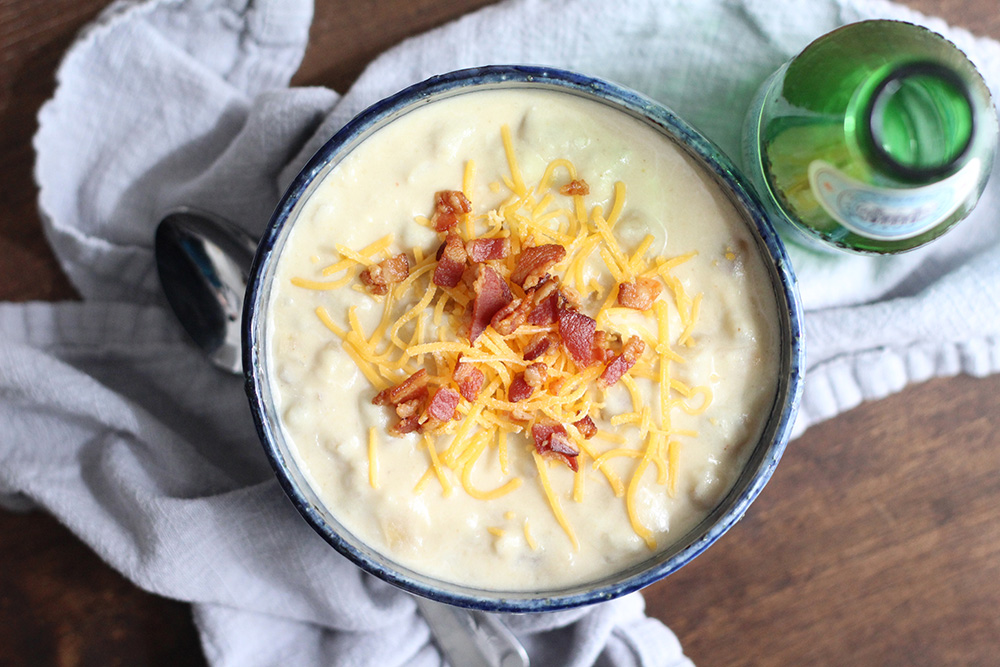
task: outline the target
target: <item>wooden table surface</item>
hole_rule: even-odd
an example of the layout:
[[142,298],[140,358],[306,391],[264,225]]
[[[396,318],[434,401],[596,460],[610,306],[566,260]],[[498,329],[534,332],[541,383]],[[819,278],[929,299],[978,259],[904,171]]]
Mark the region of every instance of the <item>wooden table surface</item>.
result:
[[[689,566],[645,591],[648,611],[675,630],[689,655],[700,665],[1000,665],[1000,394],[1000,378],[957,377],[926,382],[883,401],[867,404],[810,430],[790,445],[772,480],[743,521]],[[0,514],[0,665],[155,665],[204,664],[187,605],[140,592],[46,514]],[[95,16],[109,0],[0,0],[0,299],[10,301],[76,299],[43,237],[38,219],[31,144],[37,109],[53,92],[55,66],[80,27]],[[367,2],[319,0],[308,53],[295,83],[325,85],[344,91],[371,58],[403,38],[457,17],[486,0],[387,0]],[[1000,38],[998,0],[906,0],[906,4],[981,34]]]

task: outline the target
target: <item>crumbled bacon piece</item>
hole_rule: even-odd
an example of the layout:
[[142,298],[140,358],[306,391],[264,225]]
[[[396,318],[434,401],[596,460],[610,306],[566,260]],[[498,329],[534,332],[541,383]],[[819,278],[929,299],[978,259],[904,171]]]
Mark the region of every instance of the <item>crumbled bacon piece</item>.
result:
[[547,444],[543,449],[542,454],[549,454],[554,455],[566,462],[569,467],[575,472],[578,470],[578,460],[579,450],[564,431],[553,433]]
[[435,196],[435,210],[431,219],[436,231],[443,232],[451,229],[458,221],[459,215],[468,213],[472,211],[471,203],[461,191],[450,190],[437,192]]
[[551,334],[542,332],[535,335],[529,342],[525,348],[522,356],[527,361],[532,361],[545,354],[556,342]]
[[566,257],[566,249],[559,244],[546,244],[544,245],[524,248],[518,257],[516,266],[510,278],[513,283],[520,285],[527,289],[536,285],[550,268]]
[[400,421],[389,428],[389,434],[399,436],[420,429],[419,414],[422,409],[428,394],[427,386],[429,379],[426,369],[420,369],[398,385],[382,391],[373,398],[372,403],[376,405],[388,405],[394,407]]
[[645,348],[645,343],[637,336],[632,336],[624,346],[622,352],[610,361],[601,375],[598,379],[598,385],[605,389],[613,385],[634,365]]
[[527,315],[527,323],[536,326],[545,326],[554,322],[557,320],[560,301],[559,292],[554,290],[543,299],[540,300],[533,310]]
[[521,299],[516,299],[499,310],[494,315],[491,320],[491,324],[498,333],[505,336],[511,334],[525,322],[527,318],[529,309],[533,306],[530,299],[526,297]]
[[542,444],[548,440],[554,432],[565,432],[565,428],[559,423],[549,420],[540,421],[532,425],[532,436],[535,442],[536,446]]
[[579,454],[579,450],[569,438],[563,425],[556,423],[540,423],[532,425],[532,435],[536,450],[541,455],[562,460],[575,472],[578,467],[577,458]]
[[396,415],[402,419],[404,419],[417,415],[421,410],[424,398],[421,397],[401,402],[395,406]]
[[590,191],[589,186],[583,179],[575,179],[560,187],[559,192],[564,195],[568,196],[575,195],[589,195]]
[[358,276],[372,295],[385,295],[388,290],[388,285],[400,282],[409,275],[410,267],[409,261],[406,254],[402,253],[395,256],[388,258],[377,264],[367,268]]
[[603,363],[611,359],[615,355],[610,347],[608,333],[602,330],[596,330],[592,346],[592,357],[595,363]]
[[596,330],[596,321],[574,309],[561,309],[558,314],[559,334],[562,342],[578,367],[583,368],[589,366],[593,361],[592,348]]
[[534,392],[535,388],[528,384],[523,373],[516,375],[508,390],[508,402],[516,403],[528,399]]
[[460,394],[453,389],[446,387],[442,387],[433,395],[421,420],[422,424],[432,420],[439,422],[445,422],[454,418],[456,409],[460,399]]
[[455,287],[460,281],[465,268],[467,254],[461,238],[456,232],[450,231],[439,253],[437,265],[434,270],[433,279],[434,284],[443,287]]
[[523,374],[524,379],[527,384],[534,389],[540,388],[546,381],[548,376],[547,374],[548,368],[546,364],[541,362],[536,362],[527,366]]
[[619,283],[618,302],[621,306],[643,311],[648,310],[659,295],[663,287],[659,281],[651,278],[641,277],[632,282]]
[[474,283],[473,288],[475,295],[471,308],[472,317],[470,329],[470,343],[474,343],[490,323],[494,315],[501,309],[508,305],[513,299],[510,289],[501,276],[489,266],[480,265],[479,273]]
[[560,291],[559,281],[555,278],[548,274],[543,274],[533,287],[527,288],[526,295],[530,297],[533,305],[537,308],[550,299],[555,296],[558,302]]
[[459,361],[455,368],[453,375],[454,380],[458,385],[462,397],[471,402],[475,401],[485,382],[485,374],[470,363]]
[[388,429],[389,434],[397,437],[419,430],[421,425],[420,425],[418,416],[411,416],[402,420]]
[[510,251],[510,240],[506,237],[501,238],[481,238],[470,240],[466,245],[466,250],[472,262],[480,263],[492,260],[500,260],[506,258]]
[[[551,302],[555,297],[556,309],[558,308],[558,282],[546,273],[532,288],[528,289],[524,298],[516,300],[497,313],[492,320],[493,327],[502,335],[509,335],[526,322],[530,322],[531,316],[546,304]],[[552,318],[543,324],[551,323],[555,318],[554,312]],[[537,320],[543,320],[539,316]]]
[[581,434],[584,439],[591,439],[597,432],[597,428],[595,423],[589,415],[573,424]]
[[390,405],[395,406],[417,398],[421,398],[426,395],[429,378],[426,369],[421,368],[398,385],[381,391],[373,398],[372,403],[376,405]]

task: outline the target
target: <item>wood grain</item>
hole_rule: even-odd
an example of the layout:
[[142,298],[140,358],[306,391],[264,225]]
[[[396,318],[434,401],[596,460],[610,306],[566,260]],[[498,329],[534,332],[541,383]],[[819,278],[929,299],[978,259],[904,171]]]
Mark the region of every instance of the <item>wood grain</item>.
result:
[[[1000,507],[1000,378],[957,377],[926,382],[885,400],[863,406],[811,430],[791,444],[772,481],[741,523],[692,564],[645,591],[648,611],[675,629],[690,656],[700,665],[987,665],[1000,664],[1000,519],[995,508]],[[204,663],[187,606],[142,592],[101,562],[88,548],[46,515],[0,513],[0,665],[195,665]],[[0,300],[16,301],[76,298],[44,239],[38,219],[31,144],[38,108],[53,93],[55,67],[79,28],[99,13],[108,0],[0,0],[0,280]],[[294,83],[346,89],[374,56],[397,42],[488,3],[484,0],[370,0],[318,2],[309,50]],[[1000,17],[995,0],[907,0],[907,5],[986,35],[1000,39]]]
[[752,665],[848,664],[867,665],[995,665],[1000,624],[1000,520],[995,512],[1000,495],[1000,438],[996,435],[998,379],[957,378],[930,381],[878,402],[868,404],[810,430],[791,444],[772,480],[741,523],[697,560],[645,592],[650,612],[666,621],[680,636],[690,656],[701,664]]

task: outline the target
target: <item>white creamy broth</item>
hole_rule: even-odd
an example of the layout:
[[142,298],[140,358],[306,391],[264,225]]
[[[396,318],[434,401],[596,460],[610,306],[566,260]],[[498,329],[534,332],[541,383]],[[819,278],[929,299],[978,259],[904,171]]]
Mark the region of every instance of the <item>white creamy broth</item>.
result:
[[[552,590],[598,579],[647,559],[683,536],[713,509],[735,482],[762,430],[776,395],[778,359],[778,316],[770,280],[742,218],[712,178],[680,148],[644,123],[606,106],[565,93],[518,89],[466,93],[413,110],[368,138],[325,177],[306,202],[279,256],[268,311],[267,348],[278,415],[297,461],[328,508],[350,532],[389,558],[418,572],[452,582],[501,591]],[[546,459],[545,468],[564,526],[543,489],[528,433],[510,435],[506,441],[508,470],[503,473],[497,440],[491,440],[475,463],[468,480],[476,490],[493,490],[516,478],[521,485],[497,499],[481,500],[467,494],[459,472],[442,466],[450,495],[433,472],[415,492],[432,463],[422,434],[391,437],[387,431],[398,420],[391,408],[371,404],[377,390],[345,351],[343,342],[316,314],[320,306],[341,329],[349,332],[348,312],[352,307],[365,336],[371,336],[383,318],[384,301],[365,292],[356,278],[334,291],[293,285],[293,277],[322,283],[344,275],[323,276],[322,269],[343,259],[336,246],[358,251],[392,233],[392,244],[372,260],[406,252],[413,265],[415,247],[431,258],[444,237],[416,220],[431,216],[436,191],[462,189],[467,162],[475,164],[470,194],[474,216],[493,210],[513,196],[503,178],[513,179],[500,134],[504,124],[510,128],[512,145],[525,185],[536,185],[552,160],[568,159],[589,186],[586,210],[599,205],[607,216],[614,206],[616,183],[623,182],[627,198],[613,232],[628,257],[652,234],[645,262],[698,253],[670,270],[688,296],[701,295],[689,343],[679,341],[686,326],[673,290],[665,285],[659,299],[667,303],[670,349],[683,360],[669,363],[669,375],[689,387],[705,388],[689,398],[670,392],[695,412],[707,400],[705,411],[691,415],[678,404],[669,413],[670,434],[663,437],[661,463],[672,461],[673,495],[654,464],[631,484],[647,441],[637,424],[611,424],[612,417],[633,411],[633,398],[622,380],[603,392],[594,386],[586,394],[597,406],[590,413],[602,433],[584,442],[594,455],[630,447],[641,454],[609,458],[603,466],[632,491],[619,496],[592,458],[582,453],[580,478],[564,462]],[[661,428],[658,352],[647,344],[639,363],[653,373],[637,373],[633,383]],[[658,331],[654,314],[613,307],[597,326],[623,336]],[[583,266],[584,283],[598,283],[604,293],[585,293],[580,310],[593,318],[616,282],[596,251]],[[574,209],[574,199],[557,192],[570,179],[562,167],[554,170],[551,209]],[[432,439],[438,456],[447,450],[462,418]],[[422,342],[439,340],[431,316],[437,298],[426,309]],[[397,312],[405,312],[425,294],[424,288],[411,290]],[[442,324],[447,340],[466,340],[445,319]],[[413,320],[399,330],[400,338],[410,341],[417,323]],[[377,432],[374,459],[369,456],[369,428]]]

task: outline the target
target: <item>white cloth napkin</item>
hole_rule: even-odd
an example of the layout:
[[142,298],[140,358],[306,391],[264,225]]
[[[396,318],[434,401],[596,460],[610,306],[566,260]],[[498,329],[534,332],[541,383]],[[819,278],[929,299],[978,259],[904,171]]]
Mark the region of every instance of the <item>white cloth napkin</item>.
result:
[[[259,235],[277,198],[300,166],[336,129],[369,103],[429,75],[461,67],[494,63],[534,63],[568,68],[621,82],[664,102],[736,157],[742,115],[758,82],[812,39],[843,23],[870,17],[908,18],[948,35],[978,63],[996,95],[1000,84],[1000,45],[878,0],[630,0],[622,2],[517,0],[488,8],[399,46],[377,59],[343,97],[324,89],[287,88],[304,50],[313,8],[308,0],[156,0],[142,4],[120,1],[82,34],[59,69],[57,92],[40,114],[36,172],[46,233],[83,303],[0,304],[0,487],[7,501],[34,503],[55,515],[110,564],[143,588],[192,603],[208,660],[216,665],[438,665],[440,659],[410,597],[355,568],[312,532],[283,496],[261,453],[239,380],[216,371],[187,343],[159,295],[151,253],[153,229],[163,212],[182,203],[207,208]],[[996,175],[973,218],[930,248],[893,259],[825,258],[792,249],[807,311],[808,376],[798,429],[917,380],[960,372],[983,374],[1000,371],[1000,228],[997,210],[999,183]],[[644,616],[641,596],[633,595],[588,609],[507,619],[527,644],[535,665],[685,665],[677,640],[663,625]]]

